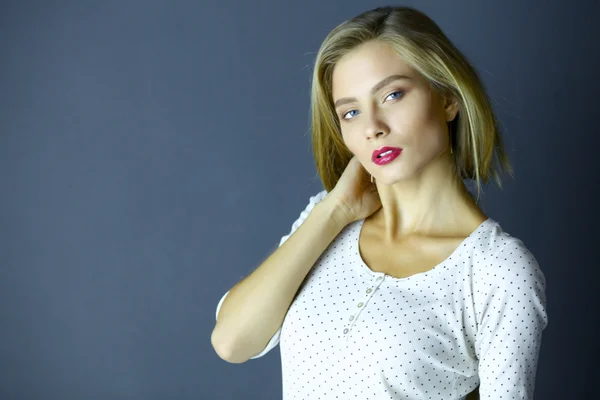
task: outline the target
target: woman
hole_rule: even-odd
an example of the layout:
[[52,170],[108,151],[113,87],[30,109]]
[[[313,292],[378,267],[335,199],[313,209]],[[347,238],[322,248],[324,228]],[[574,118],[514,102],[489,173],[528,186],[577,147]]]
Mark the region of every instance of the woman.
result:
[[383,7],[364,13],[336,27],[324,40],[316,58],[311,99],[313,147],[317,168],[326,189],[312,197],[288,234],[282,237],[278,248],[251,274],[223,296],[217,307],[217,322],[211,338],[215,350],[226,361],[237,363],[261,357],[279,343],[281,347],[284,399],[466,399],[532,399],[542,332],[547,323],[544,273],[522,241],[503,231],[498,222],[485,215],[465,186],[463,179],[475,180],[478,191],[491,175],[500,186],[500,171],[511,172],[492,109],[476,72],[431,19],[411,7]]

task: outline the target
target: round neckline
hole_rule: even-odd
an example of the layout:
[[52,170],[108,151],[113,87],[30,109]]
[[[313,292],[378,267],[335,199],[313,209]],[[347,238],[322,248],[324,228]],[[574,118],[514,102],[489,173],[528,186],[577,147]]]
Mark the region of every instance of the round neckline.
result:
[[423,272],[419,272],[409,276],[400,278],[386,273],[373,271],[365,262],[360,254],[359,243],[360,235],[366,218],[358,220],[353,230],[352,243],[352,251],[358,262],[354,263],[356,271],[360,274],[364,276],[379,278],[379,277],[396,282],[409,282],[421,280],[429,277],[437,273],[446,268],[446,264],[460,253],[465,246],[469,243],[489,224],[493,222],[492,218],[488,217],[456,247],[450,255],[432,268]]

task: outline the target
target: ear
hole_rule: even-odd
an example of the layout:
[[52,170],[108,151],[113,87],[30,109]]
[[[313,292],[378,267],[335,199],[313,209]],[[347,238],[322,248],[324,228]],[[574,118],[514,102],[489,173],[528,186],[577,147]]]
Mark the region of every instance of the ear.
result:
[[455,97],[449,97],[451,98],[446,98],[444,107],[445,111],[446,121],[449,122],[455,119],[456,116],[459,110],[459,104]]

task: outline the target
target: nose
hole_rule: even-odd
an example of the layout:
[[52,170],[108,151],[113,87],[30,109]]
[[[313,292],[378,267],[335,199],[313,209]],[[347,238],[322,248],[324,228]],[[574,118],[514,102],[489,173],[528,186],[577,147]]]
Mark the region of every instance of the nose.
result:
[[365,134],[368,139],[374,139],[381,136],[386,136],[389,132],[389,127],[381,117],[374,111],[368,119],[367,124],[365,128]]

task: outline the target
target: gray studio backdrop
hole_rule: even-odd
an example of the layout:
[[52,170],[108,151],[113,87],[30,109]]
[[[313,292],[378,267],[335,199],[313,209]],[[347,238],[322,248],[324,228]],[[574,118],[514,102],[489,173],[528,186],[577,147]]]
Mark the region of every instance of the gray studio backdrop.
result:
[[[282,396],[279,347],[262,359],[231,365],[218,357],[210,343],[217,303],[223,294],[268,256],[308,202],[322,187],[313,163],[309,131],[309,88],[313,60],[323,38],[334,26],[364,10],[387,4],[373,1],[1,1],[0,19],[0,400],[214,399],[277,399]],[[506,180],[504,192],[489,184],[482,202],[484,210],[533,251],[547,277],[549,325],[544,334],[537,379],[536,399],[593,398],[597,393],[598,364],[587,361],[598,358],[597,314],[590,314],[596,303],[597,218],[598,80],[598,1],[405,1],[429,14],[472,61],[482,76],[504,128],[507,149],[516,169],[516,181]]]

